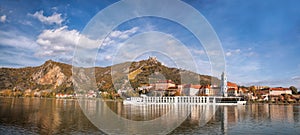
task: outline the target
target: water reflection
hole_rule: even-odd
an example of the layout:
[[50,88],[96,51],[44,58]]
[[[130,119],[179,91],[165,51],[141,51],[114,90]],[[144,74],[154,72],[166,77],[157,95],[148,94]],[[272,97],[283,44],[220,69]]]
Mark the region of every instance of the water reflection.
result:
[[[176,110],[180,117],[166,117],[168,120],[163,123],[167,127],[173,124],[172,120],[183,118],[182,116],[190,112],[184,119],[183,123],[174,123],[179,126],[169,134],[299,134],[300,130],[300,105],[279,105],[257,104],[242,106],[216,106],[194,105],[186,106],[162,105],[149,105],[143,106],[123,105],[122,102],[107,102],[106,104],[112,111],[122,119],[127,119],[137,122],[146,121],[152,121],[161,117],[165,116],[172,111]],[[76,100],[54,99],[24,98],[0,98],[0,130],[1,134],[76,134],[103,134],[103,132],[99,131],[85,116]],[[80,104],[89,111],[91,115],[103,112],[111,121],[109,111],[101,111],[104,104],[96,100],[87,100]],[[129,128],[131,132],[136,132],[137,128],[128,126],[121,122],[120,125],[114,125],[117,127],[121,125],[125,128]],[[146,127],[145,131],[157,128],[154,126],[152,127]],[[95,115],[93,118],[98,119],[99,117]],[[105,123],[109,125],[110,123]]]
[[253,105],[241,106],[220,106],[213,117],[203,126],[199,128],[199,117],[193,117],[195,112],[192,112],[190,117],[185,121],[175,130],[171,134],[299,134],[300,130],[300,121],[299,123],[300,115],[300,105],[280,105],[258,104],[251,104]]
[[[134,105],[121,105],[117,102],[110,102],[106,103],[101,100],[89,100],[83,99],[78,101],[79,103],[85,113],[91,121],[94,124],[100,129],[108,133],[117,134],[164,134],[168,133],[173,130],[181,124],[186,118],[190,111],[190,106],[188,105],[163,104],[141,105],[138,106]],[[116,131],[116,127],[118,128]]]
[[91,124],[86,118],[75,100],[51,99],[27,98],[0,98],[0,132],[10,134],[25,134],[29,133],[48,134],[73,133],[81,133],[98,132],[98,129]]

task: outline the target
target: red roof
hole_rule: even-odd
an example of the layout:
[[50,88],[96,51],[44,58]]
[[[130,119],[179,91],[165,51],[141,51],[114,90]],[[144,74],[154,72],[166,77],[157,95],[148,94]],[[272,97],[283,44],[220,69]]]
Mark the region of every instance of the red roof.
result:
[[199,89],[201,88],[201,85],[191,85],[192,88]]
[[198,85],[188,84],[183,87],[185,88],[189,88],[200,89],[201,87],[201,85]]
[[227,86],[232,87],[238,87],[237,84],[231,82],[227,82]]
[[236,91],[236,89],[232,88],[230,88],[226,91]]
[[276,88],[270,88],[269,90],[282,91],[289,90],[291,89],[287,88],[278,87]]

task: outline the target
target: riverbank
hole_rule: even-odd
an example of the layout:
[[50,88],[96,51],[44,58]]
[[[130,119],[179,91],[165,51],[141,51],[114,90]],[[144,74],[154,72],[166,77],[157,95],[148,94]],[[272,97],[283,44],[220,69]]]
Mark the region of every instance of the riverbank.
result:
[[[79,99],[74,97],[70,98],[63,98],[49,97],[16,97],[10,96],[12,97],[6,96],[0,96],[0,98],[26,98],[31,99],[29,98],[44,99],[54,99],[69,100],[76,100]],[[108,101],[115,102],[123,102],[123,99],[118,99],[120,98],[116,99],[112,99],[100,98],[87,98],[85,99],[98,100]]]

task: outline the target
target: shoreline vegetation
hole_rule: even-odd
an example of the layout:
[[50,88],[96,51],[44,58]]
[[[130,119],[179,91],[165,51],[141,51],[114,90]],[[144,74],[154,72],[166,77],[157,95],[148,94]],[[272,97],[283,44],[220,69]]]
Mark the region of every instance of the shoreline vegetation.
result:
[[[0,98],[21,98],[36,99],[52,99],[67,100],[75,100],[79,99],[75,97],[69,98],[64,98],[48,97],[16,97],[10,96],[12,97],[6,96],[0,96]],[[113,102],[123,102],[123,99],[121,98],[115,99],[99,98],[86,98],[84,99],[95,100],[102,100],[106,102],[108,101]]]

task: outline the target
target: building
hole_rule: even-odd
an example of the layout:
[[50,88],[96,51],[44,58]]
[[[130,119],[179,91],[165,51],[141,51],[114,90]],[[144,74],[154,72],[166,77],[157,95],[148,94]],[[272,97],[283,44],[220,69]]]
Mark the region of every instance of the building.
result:
[[205,85],[207,86],[201,86],[200,91],[200,95],[209,96],[213,95],[214,94],[212,88],[211,90],[211,86],[209,85]]
[[199,91],[201,87],[201,85],[197,85],[189,84],[184,86],[181,94],[185,96],[195,96],[199,95]]
[[210,92],[209,90],[210,95],[208,96],[223,96],[223,91],[222,93],[220,85],[210,85]]
[[239,87],[238,90],[238,96],[248,96],[249,90],[247,88],[243,87]]
[[228,82],[227,79],[226,74],[223,72],[221,76],[221,83],[220,87],[213,85],[201,86],[200,88],[199,95],[211,96],[216,95],[220,95],[220,94],[225,97],[230,96],[239,96],[239,89],[237,84],[236,83]]
[[262,94],[267,95],[265,94],[272,96],[278,96],[284,94],[292,94],[292,90],[288,89],[290,88],[274,87],[276,88],[265,88],[259,91],[259,94],[264,95]]
[[227,91],[228,90],[227,85],[227,78],[225,73],[223,72],[221,76],[221,91],[224,97],[227,97],[228,96]]
[[178,90],[181,91],[183,90],[183,85],[177,85]]
[[227,90],[228,88],[227,92],[228,96],[238,96],[239,95],[238,92],[238,85],[234,83],[231,82],[227,82]]
[[75,96],[71,94],[64,94],[58,93],[57,95],[56,93],[56,98],[71,98]]
[[[163,91],[165,91],[165,95],[170,96],[174,96],[179,94],[180,95],[180,91],[178,87],[170,87],[167,89]],[[177,92],[178,94],[176,94]]]
[[265,89],[270,87],[267,86],[255,86],[253,87],[257,90],[260,90]]
[[288,88],[277,87],[275,88],[269,88],[269,95],[276,96],[276,95],[287,94],[292,94],[292,91]]
[[141,90],[139,91],[144,90],[149,91],[149,90],[153,88],[154,87],[150,85],[150,86],[145,85],[137,88],[139,89],[137,90]]
[[162,81],[158,81],[154,84],[151,85],[155,87],[153,88],[156,90],[166,90],[171,87],[176,87],[176,84],[171,80],[166,80]]

